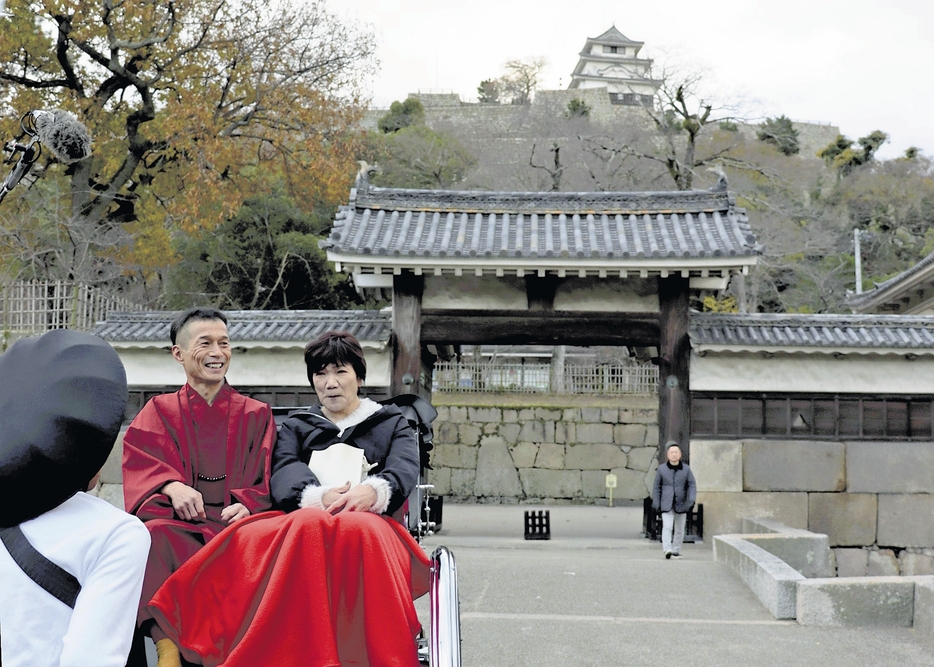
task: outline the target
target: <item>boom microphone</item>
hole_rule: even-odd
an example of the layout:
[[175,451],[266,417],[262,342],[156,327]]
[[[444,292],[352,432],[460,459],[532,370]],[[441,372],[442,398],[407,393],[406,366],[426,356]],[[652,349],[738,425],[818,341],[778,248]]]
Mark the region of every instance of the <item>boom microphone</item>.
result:
[[39,141],[50,150],[59,161],[67,164],[87,158],[91,155],[91,140],[88,130],[74,115],[66,111],[58,109],[32,111],[33,120]]
[[[6,145],[5,150],[10,151],[10,157],[4,163],[15,163],[10,172],[0,183],[0,202],[28,173],[41,154],[42,145],[46,146],[59,161],[68,164],[87,158],[91,155],[91,138],[85,126],[72,114],[62,110],[33,110],[26,113],[19,122],[24,135],[30,138],[28,143],[23,144],[15,140]],[[0,0],[0,10],[4,1]]]

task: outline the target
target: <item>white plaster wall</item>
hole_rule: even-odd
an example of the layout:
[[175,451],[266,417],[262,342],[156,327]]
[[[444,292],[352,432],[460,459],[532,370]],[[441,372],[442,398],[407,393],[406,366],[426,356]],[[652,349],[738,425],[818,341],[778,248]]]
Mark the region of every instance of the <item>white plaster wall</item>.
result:
[[604,61],[594,61],[586,63],[582,72],[585,75],[610,77],[633,78],[641,76],[640,68],[633,67],[630,63],[621,62],[615,63]]
[[[232,386],[309,386],[303,356],[303,346],[288,348],[266,348],[252,347],[244,350],[235,348],[227,378]],[[117,351],[126,369],[129,386],[181,386],[186,379],[181,365],[175,361],[167,348],[118,348]],[[385,346],[378,349],[365,347],[364,352],[367,364],[367,375],[366,384],[370,386],[390,386],[390,352]]]
[[554,311],[624,312],[637,313],[659,313],[659,306],[657,292],[657,284],[654,280],[630,279],[568,278],[559,285],[555,296]]
[[830,355],[817,354],[805,355],[777,355],[767,359],[760,354],[740,355],[717,355],[709,353],[702,357],[692,352],[690,372],[691,389],[697,391],[736,391],[895,394],[934,394],[934,358],[923,357],[908,362],[902,355],[849,355],[837,359]]
[[529,307],[524,280],[516,277],[498,277],[490,275],[479,276],[471,275],[458,276],[448,275],[435,276],[429,274],[425,279],[422,308],[427,309],[473,309],[496,310],[525,310]]

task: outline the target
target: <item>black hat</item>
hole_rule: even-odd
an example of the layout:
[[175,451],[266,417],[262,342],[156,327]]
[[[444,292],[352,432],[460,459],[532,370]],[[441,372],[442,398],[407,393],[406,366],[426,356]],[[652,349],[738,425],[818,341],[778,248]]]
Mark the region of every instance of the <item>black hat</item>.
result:
[[113,447],[122,422],[128,395],[125,370],[118,356],[111,346],[96,336],[68,330],[54,330],[40,336],[19,340],[0,356],[0,528],[16,525],[51,510],[85,487],[104,464]]

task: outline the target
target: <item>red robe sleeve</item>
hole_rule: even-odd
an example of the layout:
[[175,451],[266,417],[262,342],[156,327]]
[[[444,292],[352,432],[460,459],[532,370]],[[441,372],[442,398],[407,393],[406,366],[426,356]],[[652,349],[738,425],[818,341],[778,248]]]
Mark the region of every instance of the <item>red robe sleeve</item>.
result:
[[168,497],[157,491],[167,483],[175,480],[192,486],[193,479],[190,468],[190,456],[182,447],[188,448],[182,430],[179,397],[179,392],[155,397],[149,401],[131,423],[124,437],[123,456],[122,460],[125,507],[127,512],[134,514],[144,521],[156,518],[174,518],[174,511]]
[[265,403],[234,393],[231,399],[231,410],[234,416],[229,423],[227,466],[228,491],[232,502],[240,502],[253,514],[271,509],[271,503],[269,483],[271,472],[271,456],[276,437],[276,427],[271,408]]

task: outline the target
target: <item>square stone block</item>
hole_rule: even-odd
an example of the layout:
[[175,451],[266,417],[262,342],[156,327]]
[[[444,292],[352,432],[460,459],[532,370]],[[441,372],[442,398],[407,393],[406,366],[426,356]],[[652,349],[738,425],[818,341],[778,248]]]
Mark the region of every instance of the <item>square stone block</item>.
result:
[[596,423],[579,423],[576,427],[576,441],[582,443],[592,443],[596,444],[603,443],[613,443],[613,426],[610,424]]
[[451,422],[436,422],[433,427],[435,436],[435,442],[442,443],[458,443],[458,424]]
[[565,446],[556,444],[540,444],[535,461],[534,467],[546,469],[565,469]]
[[846,442],[847,491],[854,493],[934,493],[934,477],[931,473],[934,468],[934,442]]
[[866,576],[868,569],[868,550],[860,548],[838,548],[833,550],[837,567],[837,577],[861,577]]
[[613,442],[619,445],[624,445],[636,447],[640,447],[644,445],[646,440],[647,427],[642,424],[619,424],[613,426]]
[[[607,473],[605,470],[581,470],[582,492],[583,498],[603,498],[608,497],[608,489],[606,488],[605,481]],[[614,498],[620,498],[616,488],[614,490]]]
[[451,468],[434,468],[426,471],[426,482],[435,486],[430,492],[433,496],[446,496],[451,494]]
[[641,500],[651,493],[647,486],[645,479],[646,475],[638,471],[627,468],[615,468],[609,471],[617,476],[617,486],[614,490],[613,495],[615,499]]
[[[539,421],[527,421],[522,424],[518,439],[518,440],[523,441],[541,442],[545,440],[545,431],[544,424]],[[554,439],[552,435],[552,442]]]
[[718,441],[714,440],[691,440],[690,445],[691,458],[690,465],[696,480],[698,491],[743,492],[743,441],[735,440]]
[[502,411],[498,408],[476,407],[469,407],[468,412],[470,421],[475,422],[502,422]]
[[913,553],[903,550],[898,556],[900,574],[903,576],[909,576],[934,575],[934,557],[919,553]]
[[525,496],[532,498],[573,498],[580,497],[582,492],[580,471],[552,470],[532,469],[520,469],[519,474]]
[[474,488],[477,475],[476,470],[460,469],[452,469],[450,479],[450,491],[452,496],[459,498],[471,498],[476,495]]
[[567,446],[566,469],[603,469],[607,470],[618,467],[627,467],[627,455],[618,446],[609,444],[580,444]]
[[742,521],[744,517],[753,517],[773,519],[793,528],[807,529],[808,513],[808,503],[807,494],[802,492],[793,493],[709,492],[698,492],[697,502],[704,504],[704,540],[719,534],[733,534],[742,532]]
[[866,546],[874,544],[876,540],[877,510],[877,496],[873,494],[829,493],[810,493],[809,498],[809,512],[808,525],[810,531],[828,535],[831,546]]
[[745,491],[843,491],[846,485],[845,460],[845,449],[843,443],[818,441],[792,441],[746,440],[744,444],[743,481]]
[[648,471],[656,460],[657,452],[657,447],[639,447],[631,449],[627,455],[627,467],[637,471],[644,472]]
[[926,494],[880,494],[878,498],[878,511],[877,542],[880,546],[891,547],[934,547],[934,495]]
[[513,459],[514,464],[516,468],[529,468],[533,467],[537,456],[539,444],[535,443],[521,442],[510,448],[510,453]]
[[468,468],[475,469],[477,464],[477,458],[478,448],[461,445],[438,444],[433,447],[431,454],[431,458],[432,464],[440,467],[457,468]]
[[868,576],[889,576],[896,577],[900,575],[900,571],[898,561],[892,549],[880,549],[878,550],[870,550],[868,553],[868,559],[867,572]]

